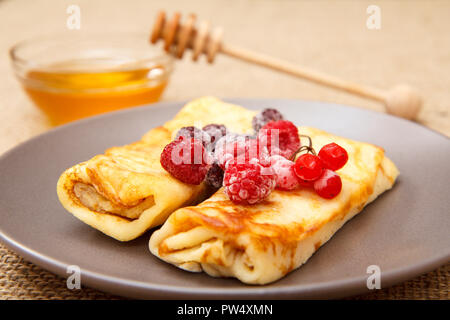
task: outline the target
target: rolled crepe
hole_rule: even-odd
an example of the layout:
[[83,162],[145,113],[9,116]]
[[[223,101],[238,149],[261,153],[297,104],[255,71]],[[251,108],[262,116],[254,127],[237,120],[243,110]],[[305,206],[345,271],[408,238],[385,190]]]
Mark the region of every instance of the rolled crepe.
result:
[[224,124],[232,131],[250,134],[253,112],[234,105],[225,103],[215,98],[205,97],[190,102],[169,122],[148,132],[140,141],[125,146],[108,149],[104,154],[98,155],[87,161],[76,165],[67,170],[61,175],[57,184],[57,194],[62,205],[76,217],[87,224],[120,241],[126,241],[134,239],[142,234],[147,230],[164,222],[170,213],[181,207],[202,201],[207,195],[205,184],[195,185],[186,184],[174,178],[160,166],[160,155],[165,145],[169,143],[175,134],[181,127],[194,125],[200,127],[211,123]]
[[336,142],[347,150],[349,157],[348,163],[338,172],[342,179],[342,191],[336,198],[329,200],[321,198],[312,190],[303,188],[293,191],[283,191],[275,190],[263,203],[247,206],[233,204],[221,189],[209,199],[196,206],[191,206],[179,209],[172,214],[160,229],[154,232],[150,239],[149,246],[151,252],[163,260],[185,270],[197,272],[203,271],[214,277],[234,277],[245,283],[252,284],[266,284],[277,280],[306,262],[319,247],[328,241],[339,228],[383,192],[392,187],[398,175],[397,167],[384,155],[383,149],[373,145],[354,141],[332,135],[314,128],[298,128],[301,134],[309,135],[312,139],[314,148],[318,151],[325,144]]

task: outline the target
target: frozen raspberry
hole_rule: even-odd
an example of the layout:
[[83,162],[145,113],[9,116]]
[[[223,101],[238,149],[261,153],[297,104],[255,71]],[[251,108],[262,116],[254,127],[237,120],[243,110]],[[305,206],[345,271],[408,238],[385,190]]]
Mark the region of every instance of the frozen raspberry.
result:
[[222,139],[217,143],[215,153],[216,159],[221,167],[225,168],[227,163],[231,160],[235,160],[239,163],[244,163],[249,162],[253,160],[260,164],[264,166],[269,166],[269,157],[268,152],[266,148],[261,148],[257,139],[253,139],[248,136],[238,136],[229,138],[227,139]]
[[237,164],[232,160],[225,171],[223,185],[227,194],[231,201],[238,204],[254,204],[260,202],[269,196],[275,187],[276,183],[276,176],[271,168],[265,168],[258,164],[254,163]]
[[259,132],[260,129],[268,123],[272,121],[274,121],[283,120],[283,116],[279,111],[275,109],[267,108],[255,116],[252,120],[252,125],[255,131],[255,132]]
[[244,163],[248,162],[257,163],[265,167],[270,167],[270,157],[266,147],[262,148],[259,143],[258,139],[251,139],[246,141],[244,152],[240,153],[235,159],[237,163]]
[[300,145],[300,141],[297,127],[291,122],[286,120],[285,120],[276,121],[270,122],[263,127],[261,129],[258,134],[258,138],[259,142],[262,146],[266,146],[268,150],[270,155],[281,155],[288,159],[299,149]]
[[210,157],[203,146],[203,145],[199,140],[191,138],[185,138],[181,139],[178,139],[170,143],[164,148],[160,158],[160,162],[163,168],[171,174],[175,178],[185,183],[197,185],[203,181],[210,167]]
[[221,138],[227,134],[227,129],[224,125],[218,124],[210,124],[203,127],[202,130],[208,134],[211,138],[212,150],[214,147],[216,142]]
[[299,182],[297,177],[293,169],[294,162],[287,159],[281,156],[276,155],[271,157],[270,158],[271,166],[277,176],[277,181],[276,188],[283,190],[293,190],[299,186]]
[[[290,159],[292,157],[293,153],[292,151],[287,149],[288,150],[282,150],[274,145],[272,145],[270,149],[270,156],[277,156],[275,155],[281,156],[286,159]],[[267,151],[267,146],[266,149]]]
[[235,134],[228,134],[217,141],[214,152],[215,158],[220,167],[224,169],[227,162],[233,159],[243,152],[245,151],[245,142],[246,144],[245,138],[240,137]]
[[214,163],[209,170],[206,176],[205,181],[206,183],[214,188],[218,188],[222,187],[224,172],[220,166],[216,163]]
[[178,140],[180,137],[185,138],[194,138],[202,141],[204,147],[206,147],[210,144],[211,140],[211,138],[208,133],[205,132],[193,126],[187,126],[189,127],[184,127],[182,128],[178,131],[174,140]]

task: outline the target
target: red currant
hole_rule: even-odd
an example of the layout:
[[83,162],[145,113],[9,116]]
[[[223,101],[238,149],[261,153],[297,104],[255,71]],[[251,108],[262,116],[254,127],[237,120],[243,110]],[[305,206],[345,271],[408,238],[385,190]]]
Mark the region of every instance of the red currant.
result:
[[298,181],[299,185],[305,188],[313,188],[314,186],[314,181],[308,181],[298,178]]
[[294,167],[294,171],[299,178],[303,180],[309,181],[313,181],[317,179],[322,175],[323,167],[321,160],[316,156],[312,154],[307,153],[300,156],[296,161]]
[[348,156],[347,151],[336,143],[331,143],[322,147],[319,153],[318,152],[318,156],[322,161],[322,162],[326,168],[336,171],[344,166],[348,160]]
[[341,191],[342,187],[342,183],[341,179],[339,175],[333,171],[328,169],[324,169],[321,177],[314,182],[314,189],[319,196],[326,199],[331,199],[337,196]]

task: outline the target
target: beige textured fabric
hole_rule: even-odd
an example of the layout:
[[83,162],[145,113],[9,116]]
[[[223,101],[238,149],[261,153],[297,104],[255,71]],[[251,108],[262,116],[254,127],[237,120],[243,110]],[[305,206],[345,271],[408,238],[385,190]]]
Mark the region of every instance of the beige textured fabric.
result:
[[[225,40],[361,83],[387,88],[404,81],[419,89],[426,101],[419,118],[419,122],[450,137],[450,61],[448,57],[450,46],[448,39],[450,2],[445,0],[425,1],[411,1],[379,0],[375,3],[381,7],[381,30],[367,30],[366,25],[366,8],[375,1],[342,1],[324,0],[320,1],[232,0],[151,1],[143,0],[126,1],[120,0],[75,0],[70,2],[50,0],[21,1],[17,0],[0,0],[0,105],[0,153],[49,128],[44,117],[28,100],[13,76],[7,56],[7,49],[19,40],[47,33],[96,32],[133,31],[147,32],[151,27],[156,10],[165,9],[172,14],[177,9],[184,13],[195,12],[200,19],[210,19],[214,25],[225,26]],[[292,98],[327,101],[378,110],[383,109],[378,104],[299,80],[225,57],[219,56],[213,66],[207,65],[202,58],[197,64],[190,62],[188,53],[184,60],[178,62],[170,84],[163,97],[165,101],[188,100],[205,95],[224,97]],[[0,299],[14,298],[55,299],[100,299],[113,297],[85,287],[80,291],[66,290],[64,280],[23,260],[0,245]],[[375,299],[449,299],[449,265],[433,272],[389,289],[384,289],[358,298]],[[78,4],[81,9],[81,31],[70,31],[66,29],[67,8],[68,4]]]

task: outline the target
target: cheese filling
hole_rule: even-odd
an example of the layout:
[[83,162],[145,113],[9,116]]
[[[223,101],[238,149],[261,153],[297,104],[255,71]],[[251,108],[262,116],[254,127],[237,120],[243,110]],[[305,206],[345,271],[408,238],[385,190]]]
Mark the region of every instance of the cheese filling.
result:
[[115,204],[97,192],[97,190],[93,186],[80,182],[74,183],[73,191],[75,195],[83,205],[93,211],[118,215],[130,219],[135,219],[139,218],[142,213],[146,210],[155,205],[154,197],[150,196],[146,198],[137,205],[132,207],[122,206]]

